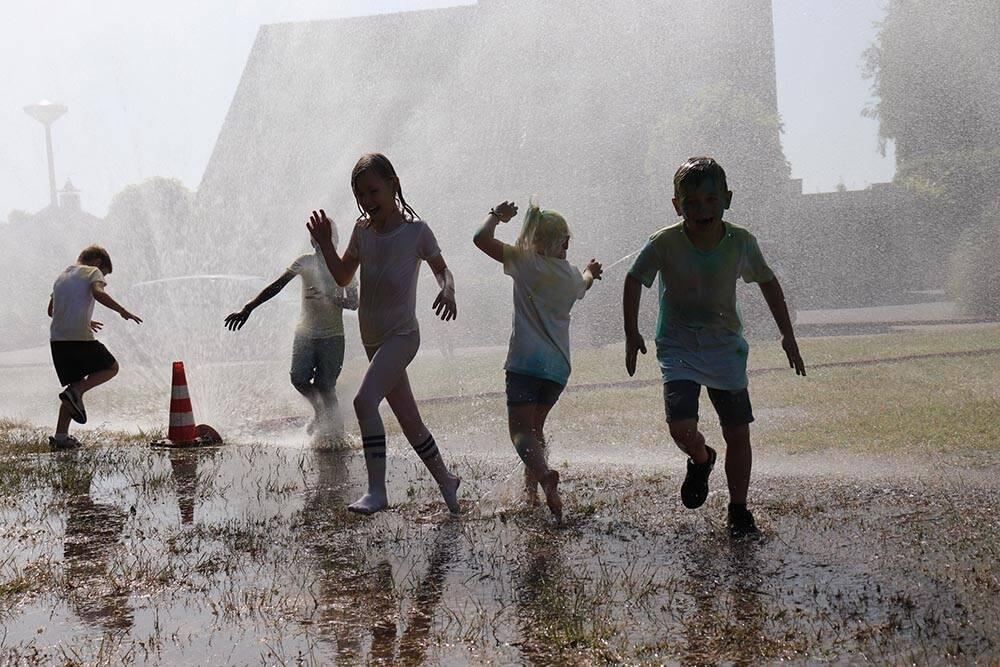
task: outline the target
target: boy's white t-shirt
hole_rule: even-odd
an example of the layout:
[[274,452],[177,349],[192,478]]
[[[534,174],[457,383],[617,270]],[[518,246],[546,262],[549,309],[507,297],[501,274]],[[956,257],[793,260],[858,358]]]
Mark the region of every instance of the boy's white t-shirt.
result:
[[513,326],[507,359],[504,367],[507,371],[541,378],[565,385],[570,375],[570,312],[576,301],[583,298],[587,290],[587,285],[581,273],[566,260],[541,255],[533,251],[526,251],[516,246],[504,244],[503,256],[504,272],[512,277],[514,306]]
[[433,232],[423,220],[414,219],[385,234],[378,233],[370,225],[358,223],[354,228],[346,253],[359,259],[361,280],[358,316],[362,341],[365,346],[379,345],[392,336],[420,331],[415,312],[417,283],[421,262],[439,256],[441,252]]
[[76,264],[68,267],[58,276],[54,283],[52,292],[53,312],[50,328],[50,341],[88,341],[96,339],[89,325],[93,316],[95,301],[92,292],[92,284],[106,285],[103,273],[96,267]]
[[341,306],[334,302],[335,298],[343,296],[345,289],[336,284],[324,261],[317,253],[301,255],[286,269],[301,278],[301,316],[294,333],[303,337],[319,339],[344,335],[343,312]]

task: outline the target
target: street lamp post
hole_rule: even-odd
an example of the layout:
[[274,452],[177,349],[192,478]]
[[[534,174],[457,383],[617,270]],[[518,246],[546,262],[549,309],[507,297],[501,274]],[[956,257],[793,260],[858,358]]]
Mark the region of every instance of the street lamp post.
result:
[[51,134],[51,125],[59,118],[68,111],[69,107],[44,100],[34,104],[25,106],[24,111],[44,125],[45,129],[50,195],[51,205],[54,207],[58,205]]

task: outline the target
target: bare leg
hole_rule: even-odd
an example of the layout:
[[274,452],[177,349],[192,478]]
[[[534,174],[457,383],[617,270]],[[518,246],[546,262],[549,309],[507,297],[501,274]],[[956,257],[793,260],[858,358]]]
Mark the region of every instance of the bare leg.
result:
[[[370,362],[354,400],[354,407],[360,426],[368,476],[368,492],[360,499],[348,506],[351,511],[368,514],[379,511],[388,506],[385,482],[386,458],[386,440],[384,427],[379,412],[379,405],[405,377],[405,369],[415,355],[419,344],[419,335],[412,334],[391,337],[378,347],[366,347]],[[413,405],[413,410],[419,420],[408,383],[404,383],[405,391]],[[398,416],[397,406],[402,407],[401,396],[391,401],[397,403],[392,407]]]
[[112,379],[119,372],[119,366],[116,361],[110,368],[100,371],[94,372],[69,386],[82,396],[86,392]]
[[[551,410],[552,406],[541,404],[535,405],[534,426],[534,432],[535,436],[538,441],[542,451],[543,458],[547,461],[546,442],[544,434],[544,427],[547,416]],[[538,482],[529,469],[525,466],[524,473],[525,501],[529,504],[536,507],[539,503],[538,490]]]
[[68,408],[65,403],[61,402],[58,414],[57,423],[55,434],[57,436],[64,436],[68,434],[68,429],[70,424],[71,418]]
[[749,425],[722,427],[723,436],[727,445],[725,467],[730,495],[730,502],[734,504],[746,504],[752,465],[752,455]]
[[307,427],[307,433],[312,434],[315,429],[317,424],[322,417],[324,410],[324,406],[321,395],[315,386],[311,382],[301,383],[297,383],[293,382],[293,387],[304,397],[308,400],[314,412],[313,418]]
[[672,422],[668,424],[671,437],[680,449],[685,452],[696,464],[705,463],[710,458],[705,445],[705,439],[698,429],[698,421],[694,419],[685,419]]
[[535,480],[539,481],[546,496],[546,504],[559,521],[562,517],[562,502],[558,491],[559,473],[548,468],[544,455],[543,444],[536,435],[536,404],[523,405],[508,406],[509,432],[516,451]]
[[386,398],[404,433],[438,484],[449,510],[457,514],[460,510],[457,494],[461,479],[449,471],[430,432],[422,420],[409,383],[407,374],[404,369],[396,386],[387,394]]

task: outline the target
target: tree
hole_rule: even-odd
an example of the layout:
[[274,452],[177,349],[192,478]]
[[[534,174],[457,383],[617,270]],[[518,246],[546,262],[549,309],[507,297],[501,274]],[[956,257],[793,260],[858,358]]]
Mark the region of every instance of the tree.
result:
[[883,152],[887,140],[895,141],[897,165],[896,183],[917,195],[930,214],[922,224],[912,226],[912,233],[926,244],[928,262],[938,262],[952,252],[949,286],[953,294],[970,313],[996,313],[995,280],[989,284],[1000,261],[1000,210],[994,201],[1000,182],[1000,41],[996,30],[1000,22],[1000,4],[993,0],[952,0],[941,3],[890,0],[875,43],[865,53],[865,74],[872,79],[875,100],[864,113],[878,120]]
[[1000,51],[997,28],[1000,23],[1000,4],[992,0],[952,0],[941,3],[926,3],[903,0],[890,0],[875,43],[865,51],[865,73],[872,81],[873,102],[864,113],[878,120],[882,152],[888,139],[895,142],[897,162],[897,183],[917,193],[940,214],[950,211],[958,223],[978,220],[984,212],[987,191],[1000,185]]
[[780,142],[781,124],[779,116],[752,93],[726,82],[706,86],[686,100],[677,113],[661,119],[653,131],[646,159],[646,173],[652,180],[651,187],[662,194],[665,185],[672,194],[672,179],[675,169],[688,157],[702,155],[712,156],[726,169],[728,184],[735,194],[733,219],[764,224],[774,221],[776,205],[785,200],[789,189],[790,167],[783,153]]
[[109,238],[108,249],[125,280],[133,282],[186,274],[197,264],[198,253],[191,252],[199,247],[197,238],[193,237],[192,220],[193,195],[178,179],[152,177],[138,184],[130,185],[114,196],[108,210],[107,221]]

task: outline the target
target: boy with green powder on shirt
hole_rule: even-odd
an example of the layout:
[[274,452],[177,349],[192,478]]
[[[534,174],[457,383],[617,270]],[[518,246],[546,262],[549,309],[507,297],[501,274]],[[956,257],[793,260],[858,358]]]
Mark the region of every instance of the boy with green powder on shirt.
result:
[[708,479],[717,458],[698,428],[698,397],[704,384],[720,420],[727,448],[725,466],[730,495],[727,521],[733,538],[758,533],[747,502],[752,460],[749,425],[754,420],[749,398],[746,366],[749,347],[742,334],[742,324],[736,305],[736,280],[758,283],[781,334],[783,348],[795,373],[805,376],[804,363],[798,349],[781,286],[764,259],[754,236],[747,230],[722,219],[732,200],[723,168],[711,157],[692,157],[675,172],[673,206],[683,220],[652,235],[635,260],[625,280],[623,302],[626,343],[626,370],[634,375],[638,352],[646,353],[645,343],[637,327],[642,285],[649,288],[659,274],[659,312],[656,337],[657,358],[662,373],[666,418],[672,439],[688,456],[686,477],[681,490],[683,504],[690,509],[701,507],[708,495]]

